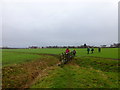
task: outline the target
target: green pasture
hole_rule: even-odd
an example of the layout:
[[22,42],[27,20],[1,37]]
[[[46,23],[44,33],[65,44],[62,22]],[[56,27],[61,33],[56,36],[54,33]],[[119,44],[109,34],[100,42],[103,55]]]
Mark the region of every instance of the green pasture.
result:
[[31,61],[41,57],[43,56],[30,54],[22,53],[8,52],[3,52],[2,55],[2,65],[4,66],[8,66],[8,65],[21,63]]
[[[0,55],[2,55],[2,58],[1,57],[0,59],[2,59],[2,61],[3,66],[14,64],[16,64],[20,63],[34,60],[41,57],[42,56],[37,54],[54,54],[59,55],[63,52],[65,52],[65,48],[56,48],[58,49],[54,48],[56,49],[52,48],[45,48],[43,49],[4,49],[2,50],[2,54],[1,53]],[[119,58],[120,60],[120,57],[118,57],[118,48],[102,48],[100,53],[99,53],[97,48],[93,49],[95,50],[93,54],[92,55],[90,51],[90,54],[87,54],[87,52],[86,48],[80,48],[82,49],[77,48],[75,49],[77,52],[76,56],[79,57],[87,57],[85,56],[89,57],[93,56],[91,57],[99,57],[106,58],[117,59]],[[74,49],[70,49],[71,51]]]
[[83,56],[91,56],[98,57],[109,58],[118,59],[119,58],[120,60],[120,57],[118,57],[118,50],[120,49],[116,48],[102,48],[100,53],[99,53],[97,48],[93,49],[95,50],[93,54],[92,55],[90,51],[90,54],[85,54],[87,53],[86,50],[87,49],[82,49],[78,50],[77,56],[80,56],[78,57]]
[[[23,85],[28,84],[28,86],[30,82],[35,82],[28,87],[31,88],[117,88],[119,87],[118,68],[119,68],[118,61],[118,48],[102,48],[100,54],[97,49],[96,47],[95,50],[93,54],[87,54],[87,52],[86,48],[76,48],[77,53],[75,58],[71,61],[64,65],[62,68],[58,66],[57,65],[59,61],[59,58],[55,56],[59,55],[67,49],[63,48],[56,49],[50,48],[45,48],[43,49],[3,49],[1,54],[2,54],[3,74],[3,78],[4,84],[3,82],[3,87],[9,87],[7,88],[15,87],[17,88],[21,86],[22,87],[26,87]],[[37,74],[39,78],[36,81]],[[42,71],[46,70],[46,72],[42,73]],[[43,76],[39,77],[39,74]],[[74,49],[70,49],[71,51]]]
[[[120,60],[120,57],[118,57],[118,50],[120,49],[116,48],[102,48],[100,53],[99,53],[97,48],[94,48],[94,50],[95,50],[93,54],[87,54],[87,49],[85,48],[79,48],[81,49],[77,48],[75,50],[77,51],[77,55],[78,57],[85,56],[91,56],[98,57],[109,58],[118,59],[119,58]],[[21,52],[28,53],[43,54],[57,54],[58,55],[62,53],[63,52],[65,52],[65,49],[63,48],[56,48],[58,49],[50,48],[45,48],[43,49],[3,49],[2,53],[3,51],[3,53],[6,52]],[[70,49],[71,51],[74,49]]]

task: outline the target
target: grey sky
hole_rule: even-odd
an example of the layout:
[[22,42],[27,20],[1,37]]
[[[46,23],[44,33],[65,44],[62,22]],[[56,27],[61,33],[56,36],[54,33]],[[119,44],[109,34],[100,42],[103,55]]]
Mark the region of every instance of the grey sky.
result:
[[44,3],[42,0],[41,2],[36,0],[35,1],[31,0],[30,1],[26,0],[24,1],[16,0],[18,1],[11,0],[11,2],[8,0],[3,0],[2,15],[2,42],[3,46],[18,47],[25,47],[33,45],[41,46],[54,45],[80,45],[86,43],[90,45],[98,45],[107,44],[107,45],[118,42],[118,5],[117,0],[103,0],[105,1],[98,0],[98,2],[94,1],[96,0],[91,0],[91,2],[88,0],[81,0],[81,2],[76,0],[74,2],[73,0],[67,1],[69,0],[61,1],[57,2],[53,0],[49,1],[45,0]]

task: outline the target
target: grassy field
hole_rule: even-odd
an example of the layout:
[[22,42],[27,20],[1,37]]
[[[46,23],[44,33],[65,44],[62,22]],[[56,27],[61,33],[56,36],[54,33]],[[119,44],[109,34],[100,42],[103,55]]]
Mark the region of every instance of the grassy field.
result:
[[34,60],[43,56],[30,54],[22,53],[8,52],[3,52],[2,55],[3,59],[2,57],[2,64],[3,66],[7,66],[13,64],[23,63],[26,62]]
[[[59,51],[60,52],[57,48],[56,50],[54,49],[3,49],[2,52],[2,65],[5,66],[9,65],[22,63],[30,61],[35,60],[43,56],[44,55],[38,55],[41,54],[56,54],[54,53],[51,52],[55,52]],[[57,54],[59,53],[55,53]]]
[[69,63],[62,68],[56,67],[53,69],[48,71],[46,76],[44,77],[39,79],[31,88],[40,88],[38,87],[45,88],[117,88],[119,84],[118,83],[118,61],[108,61],[110,60],[104,61],[103,59],[89,58],[75,58],[75,60]]
[[[58,57],[61,53],[65,51],[65,49],[60,49],[62,48],[56,49],[50,49],[46,48],[48,49],[6,49],[2,50],[2,62],[3,66],[2,71],[3,69],[3,76],[2,74],[3,79],[2,83],[3,83],[2,87],[5,88],[117,88],[119,87],[118,76],[118,66],[119,68],[118,61],[118,48],[102,48],[102,49],[101,53],[98,52],[96,47],[93,54],[87,54],[87,52],[85,48],[81,49],[75,49],[77,52],[76,58],[63,66],[62,68],[56,65],[59,63],[59,57]],[[72,50],[74,49],[69,49]]]
[[[75,49],[77,51],[77,55],[78,57],[85,56],[93,56],[98,57],[111,58],[118,59],[119,58],[120,60],[120,57],[118,57],[118,50],[120,49],[116,48],[103,48],[101,49],[101,53],[99,53],[97,48],[95,48],[94,54],[87,54],[87,49],[85,48],[81,48],[83,49],[76,48],[78,49]],[[5,49],[1,52],[20,52],[31,53],[42,54],[40,53],[45,54],[62,54],[60,53],[65,52],[65,49],[63,48],[56,49],[50,48],[46,48],[44,49]],[[69,49],[72,51],[74,49]]]

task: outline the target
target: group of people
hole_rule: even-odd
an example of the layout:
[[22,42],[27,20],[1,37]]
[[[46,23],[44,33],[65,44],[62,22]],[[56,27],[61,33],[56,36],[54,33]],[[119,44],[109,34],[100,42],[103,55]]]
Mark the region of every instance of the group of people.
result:
[[[60,60],[61,64],[60,62],[59,66],[62,66],[67,63],[67,62],[72,60],[76,55],[76,50],[75,49],[71,51],[69,50],[71,49],[67,48],[64,53],[63,52],[60,56]],[[93,48],[88,47],[87,50],[87,54],[89,54],[91,50],[91,53],[95,53],[94,52],[94,48],[92,47]],[[99,46],[98,51],[99,52],[101,52],[101,48]]]
[[94,48],[92,48],[90,49],[88,46],[87,50],[87,54],[89,54],[91,50],[91,53],[95,52],[94,51]]
[[69,48],[67,48],[64,53],[63,52],[60,56],[60,60],[61,64],[60,62],[59,66],[62,66],[67,63],[67,62],[72,60],[76,54],[76,50],[70,51]]
[[[91,50],[91,53],[95,52],[94,51],[94,50],[93,46],[90,50],[89,46],[87,49],[87,54],[89,54]],[[98,51],[99,52],[101,52],[101,48],[99,46]]]
[[[76,53],[76,50],[75,49],[71,52],[75,57]],[[68,47],[65,52],[66,54],[70,53],[70,51]]]
[[[94,48],[92,47],[93,48],[88,47],[87,50],[87,54],[89,54],[91,50],[91,53],[95,53],[94,52]],[[74,56],[76,55],[76,51],[75,49],[72,51],[71,52]],[[65,52],[66,54],[70,53],[70,52],[69,48],[67,48]],[[99,52],[101,52],[101,48],[99,46],[98,51]]]

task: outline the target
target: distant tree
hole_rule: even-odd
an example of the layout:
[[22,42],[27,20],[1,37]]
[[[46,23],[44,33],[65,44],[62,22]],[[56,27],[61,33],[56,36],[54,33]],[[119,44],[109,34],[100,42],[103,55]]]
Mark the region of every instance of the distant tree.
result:
[[85,43],[84,45],[85,49],[87,46]]
[[115,43],[111,45],[110,46],[110,47],[115,48],[119,48],[120,47],[120,43]]
[[107,45],[101,45],[101,47],[105,48]]
[[9,49],[9,47],[5,46],[3,47],[1,48],[3,49]]
[[35,49],[39,47],[35,46],[31,46],[28,48],[32,48]]

